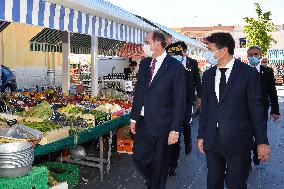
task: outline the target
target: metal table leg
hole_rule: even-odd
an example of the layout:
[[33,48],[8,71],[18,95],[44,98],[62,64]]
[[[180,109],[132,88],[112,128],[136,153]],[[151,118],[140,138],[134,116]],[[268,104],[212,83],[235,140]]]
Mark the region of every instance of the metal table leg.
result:
[[112,142],[113,132],[111,130],[110,135],[110,137],[108,141],[109,143],[109,148],[108,152],[107,159],[104,159],[104,152],[103,139],[101,136],[99,140],[99,145],[100,151],[99,158],[95,158],[90,156],[80,157],[82,156],[69,156],[66,161],[67,162],[73,163],[81,165],[86,165],[84,166],[99,168],[100,170],[100,177],[102,181],[103,179],[103,168],[104,164],[107,164],[107,173],[109,173],[110,169],[111,148]]

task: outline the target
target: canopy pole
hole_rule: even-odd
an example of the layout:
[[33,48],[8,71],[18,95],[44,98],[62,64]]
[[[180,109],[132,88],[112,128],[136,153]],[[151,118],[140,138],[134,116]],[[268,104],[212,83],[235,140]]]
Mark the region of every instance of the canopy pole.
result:
[[64,95],[69,95],[70,83],[70,61],[69,63],[70,56],[70,33],[66,31],[63,31],[62,34],[62,91]]
[[55,62],[56,60],[55,53],[53,50],[51,53],[51,61],[48,62],[48,68],[47,72],[48,78],[48,82],[49,86],[54,86],[55,84]]
[[96,36],[91,36],[91,95],[93,96],[97,96],[99,92],[98,85],[98,37]]
[[3,32],[0,32],[0,65],[4,65],[4,42],[3,37],[4,39]]

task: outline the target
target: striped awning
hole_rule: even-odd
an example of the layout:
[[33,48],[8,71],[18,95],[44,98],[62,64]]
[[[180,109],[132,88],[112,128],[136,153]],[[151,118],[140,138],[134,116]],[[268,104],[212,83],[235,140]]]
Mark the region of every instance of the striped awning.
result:
[[[57,52],[61,53],[62,51],[62,31],[51,29],[45,28],[30,40],[30,50],[33,51],[53,52]],[[77,33],[71,33],[70,36],[70,49],[71,53],[78,54],[90,54],[91,52],[91,36]],[[115,56],[117,53],[117,49],[125,44],[126,42],[105,38],[99,37],[98,40],[98,45],[99,55],[111,56]]]
[[268,56],[269,63],[272,64],[279,65],[284,64],[284,49],[269,49],[267,54]]
[[141,44],[128,43],[120,47],[117,51],[117,56],[121,57],[130,58],[140,58],[145,57],[145,55]]
[[[54,29],[67,31],[75,33],[85,34],[112,39],[136,43],[143,43],[146,33],[153,28],[150,26],[146,28],[144,22],[143,30],[124,24],[118,22],[113,20],[104,18],[99,15],[95,15],[97,11],[92,11],[92,13],[86,13],[82,11],[69,8],[56,4],[48,2],[44,0],[0,0],[0,20],[11,22],[14,22],[39,26]],[[119,16],[114,12],[113,18]],[[131,19],[128,23],[134,22]],[[141,23],[136,23],[132,25],[137,25]]]

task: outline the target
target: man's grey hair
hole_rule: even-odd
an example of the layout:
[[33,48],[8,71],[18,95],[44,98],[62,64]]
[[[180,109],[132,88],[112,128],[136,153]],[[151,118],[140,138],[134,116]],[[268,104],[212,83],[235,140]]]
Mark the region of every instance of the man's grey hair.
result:
[[250,46],[247,51],[248,53],[249,50],[256,49],[260,51],[262,54],[262,49],[258,46]]

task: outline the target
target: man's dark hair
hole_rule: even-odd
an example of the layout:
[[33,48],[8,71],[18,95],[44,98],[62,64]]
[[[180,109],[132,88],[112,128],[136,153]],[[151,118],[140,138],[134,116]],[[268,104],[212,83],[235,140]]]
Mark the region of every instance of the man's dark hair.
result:
[[227,47],[230,55],[234,55],[235,43],[235,42],[231,34],[230,33],[220,32],[216,32],[218,33],[214,33],[207,37],[206,36],[206,41],[216,44],[216,45],[218,49],[223,49],[221,48]]
[[137,66],[137,62],[136,61],[132,61],[129,65],[129,67],[134,66],[136,67]]
[[247,51],[248,52],[250,50],[255,49],[259,51],[261,53],[262,53],[262,49],[258,46],[250,46]]
[[160,42],[162,47],[165,48],[166,46],[166,39],[164,34],[159,30],[155,30],[154,29],[153,34],[152,40],[155,41],[159,41]]

